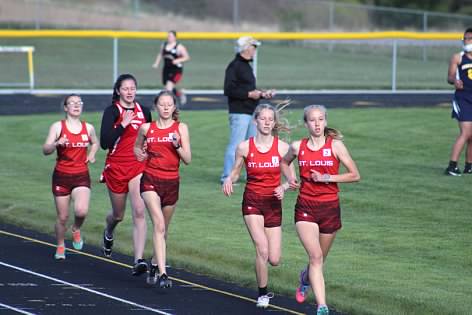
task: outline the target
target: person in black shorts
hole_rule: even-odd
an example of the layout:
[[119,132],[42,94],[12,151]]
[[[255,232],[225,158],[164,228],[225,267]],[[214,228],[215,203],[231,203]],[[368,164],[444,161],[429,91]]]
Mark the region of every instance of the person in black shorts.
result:
[[465,157],[465,166],[463,172],[465,174],[472,174],[472,27],[465,30],[463,38],[463,51],[455,54],[451,58],[448,70],[448,83],[455,86],[455,92],[453,102],[452,118],[454,118],[458,121],[460,131],[459,135],[456,139],[451,152],[449,164],[445,171],[445,175],[456,176],[461,176],[461,171],[457,166],[457,162],[464,146],[467,145]]
[[156,57],[154,64],[151,66],[158,69],[161,59],[164,59],[164,65],[162,71],[162,83],[165,89],[166,90],[174,93],[179,99],[181,107],[186,104],[186,96],[182,89],[178,90],[175,87],[182,78],[183,72],[183,64],[191,59],[185,46],[177,41],[177,32],[172,30],[168,32],[167,41],[162,44],[159,52]]

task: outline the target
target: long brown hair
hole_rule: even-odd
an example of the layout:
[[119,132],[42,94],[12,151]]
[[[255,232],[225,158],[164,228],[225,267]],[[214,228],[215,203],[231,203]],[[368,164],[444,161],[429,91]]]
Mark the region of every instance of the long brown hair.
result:
[[131,74],[121,74],[116,80],[114,84],[113,91],[112,99],[112,103],[113,105],[116,101],[120,100],[119,89],[120,89],[123,82],[123,81],[127,80],[131,80],[134,81],[137,90],[138,86],[137,79]]
[[[317,110],[321,111],[324,115],[327,122],[327,110],[325,106],[321,105],[309,105],[304,108],[304,112],[303,119],[305,123],[307,122],[307,118],[308,114],[311,110]],[[324,130],[324,135],[327,137],[332,137],[333,139],[342,140],[344,136],[342,134],[338,129],[332,128],[326,126]]]

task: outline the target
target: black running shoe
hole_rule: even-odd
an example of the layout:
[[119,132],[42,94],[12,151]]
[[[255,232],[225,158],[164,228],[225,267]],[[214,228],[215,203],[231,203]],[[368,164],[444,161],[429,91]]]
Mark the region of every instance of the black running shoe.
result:
[[455,167],[456,168],[450,167],[448,167],[445,171],[445,175],[456,176],[461,176],[461,172],[460,172],[459,168]]
[[147,262],[143,259],[138,259],[135,263],[132,270],[132,275],[134,276],[138,276],[147,272],[148,268],[148,266]]
[[472,168],[464,168],[463,173],[464,174],[472,174]]
[[106,232],[106,228],[103,233],[103,244],[102,251],[105,257],[111,257],[112,253],[113,241],[113,237],[109,238],[107,237]]
[[168,278],[167,274],[163,273],[159,278],[159,287],[162,288],[171,288],[172,286],[172,281]]
[[157,283],[158,277],[158,271],[159,269],[157,265],[153,265],[152,263],[150,264],[149,273],[146,280],[147,284],[151,285],[155,285]]

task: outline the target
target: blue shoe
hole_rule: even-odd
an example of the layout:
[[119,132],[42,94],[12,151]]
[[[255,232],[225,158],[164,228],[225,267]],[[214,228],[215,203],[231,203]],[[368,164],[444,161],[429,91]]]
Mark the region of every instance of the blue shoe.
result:
[[329,310],[327,306],[325,305],[320,305],[319,307],[318,305],[317,311],[317,315],[329,315]]
[[308,295],[308,292],[310,287],[309,283],[305,283],[304,279],[306,276],[307,269],[304,269],[300,274],[299,283],[299,287],[297,287],[296,292],[296,301],[299,303],[303,303],[306,299]]

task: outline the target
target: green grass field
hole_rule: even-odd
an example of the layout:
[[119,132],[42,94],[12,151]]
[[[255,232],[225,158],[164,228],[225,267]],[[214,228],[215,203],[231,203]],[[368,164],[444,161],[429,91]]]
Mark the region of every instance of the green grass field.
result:
[[[339,310],[351,314],[471,314],[472,260],[470,203],[472,176],[453,178],[442,175],[448,160],[451,145],[457,133],[457,125],[449,117],[449,110],[444,108],[422,108],[414,109],[397,108],[393,109],[332,109],[329,114],[329,125],[338,128],[345,134],[345,141],[362,174],[361,183],[341,185],[341,199],[344,225],[335,242],[325,268],[328,303]],[[181,199],[170,229],[168,245],[168,257],[170,264],[256,288],[253,268],[254,250],[243,222],[240,208],[243,186],[238,186],[234,195],[227,199],[220,191],[219,181],[227,135],[226,111],[183,111],[182,118],[190,127],[193,156],[192,164],[181,169]],[[55,157],[42,157],[41,148],[50,124],[63,116],[57,114],[31,116],[0,116],[0,146],[4,148],[0,158],[0,220],[52,234],[55,214],[50,187],[50,179]],[[299,271],[308,260],[298,240],[293,226],[293,209],[296,193],[292,191],[284,201],[283,252],[281,267],[270,269],[270,289],[277,294],[293,295]],[[100,151],[97,163],[90,168],[94,181],[90,212],[83,229],[86,244],[100,245],[105,216],[110,206],[105,187],[96,182],[103,166],[104,152]],[[131,254],[131,217],[128,209],[125,220],[116,230],[116,250]],[[101,113],[84,113],[85,119],[99,128]],[[287,116],[293,124],[301,118],[301,110],[287,112]],[[289,136],[293,140],[306,135],[303,127],[299,127]],[[150,235],[146,255],[151,254]]]
[[[391,44],[377,45],[367,42],[360,44],[338,44],[322,43],[313,45],[290,42],[275,42],[265,41],[259,50],[258,61],[258,83],[261,88],[294,89],[391,89],[392,51]],[[70,88],[74,89],[111,88],[113,84],[112,62],[113,58],[112,39],[98,39],[25,38],[21,39],[2,39],[2,45],[28,45],[35,46],[34,58],[35,68],[36,88]],[[423,47],[398,46],[397,89],[449,89],[446,81],[448,64],[451,54],[460,50],[459,46],[429,47],[426,50],[427,61],[423,61]],[[234,41],[185,41],[192,59],[185,67],[182,85],[189,89],[222,89],[225,68],[234,56]],[[153,88],[157,89],[161,87],[161,72],[151,68],[161,42],[148,40],[124,39],[119,41],[119,73],[134,73],[139,80],[140,88]],[[0,82],[28,82],[28,74],[25,54],[0,54]]]

